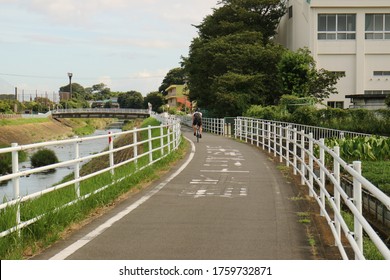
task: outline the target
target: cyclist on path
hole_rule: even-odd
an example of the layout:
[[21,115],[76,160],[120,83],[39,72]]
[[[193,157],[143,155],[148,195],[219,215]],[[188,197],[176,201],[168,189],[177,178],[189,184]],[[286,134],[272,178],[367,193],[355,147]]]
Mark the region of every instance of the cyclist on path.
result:
[[192,116],[192,121],[194,133],[194,136],[196,136],[196,130],[197,124],[199,127],[199,133],[200,133],[199,137],[202,138],[202,114],[199,109],[200,108],[196,108],[196,109]]

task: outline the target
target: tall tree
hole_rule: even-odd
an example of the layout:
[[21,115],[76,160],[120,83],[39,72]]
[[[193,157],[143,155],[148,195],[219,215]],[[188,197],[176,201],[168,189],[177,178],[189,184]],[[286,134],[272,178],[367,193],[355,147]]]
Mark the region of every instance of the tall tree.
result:
[[[86,94],[84,87],[77,83],[73,83],[71,84],[72,88],[72,94],[71,98],[73,99],[80,100],[85,100]],[[60,90],[62,92],[70,92],[70,86],[68,83],[68,85],[61,87]]]
[[190,100],[196,100],[200,106],[209,110],[220,116],[226,113],[232,116],[241,114],[248,104],[274,104],[280,96],[280,90],[275,82],[277,75],[276,66],[283,51],[282,47],[271,44],[270,39],[275,33],[277,23],[285,11],[283,1],[275,0],[221,0],[223,6],[217,9],[198,26],[199,36],[192,41],[188,57],[183,59],[182,64],[188,76],[190,95]]
[[[261,32],[248,31],[219,37],[211,40],[203,40],[199,38],[194,39],[190,51],[189,57],[184,59],[183,62],[189,75],[189,94],[190,100],[197,100],[199,107],[206,107],[209,111],[213,111],[217,116],[222,116],[221,106],[224,95],[233,102],[238,102],[239,98],[228,98],[230,96],[246,92],[247,97],[243,99],[249,104],[260,104],[264,105],[277,103],[280,95],[277,82],[277,71],[276,66],[284,50],[280,46],[271,44],[263,45]],[[229,110],[229,115],[240,115],[246,107],[242,105],[234,104],[229,108],[237,108],[235,111]],[[231,78],[228,86],[226,77]],[[215,96],[218,92],[218,98]]]
[[160,92],[164,95],[166,95],[167,94],[166,89],[170,86],[175,84],[177,85],[181,85],[185,83],[186,81],[186,77],[184,69],[180,67],[176,68],[174,68],[169,71],[166,75],[160,87],[159,88],[159,92]]
[[152,92],[148,94],[147,95],[144,99],[144,108],[148,108],[148,103],[152,104],[152,110],[158,112],[162,111],[159,109],[165,104],[164,97],[161,92]]
[[292,95],[300,97],[314,97],[319,102],[326,98],[331,94],[336,94],[337,90],[335,86],[337,82],[344,74],[339,72],[337,73],[322,69],[316,69],[316,64],[310,52],[307,48],[303,48],[296,51],[297,52],[290,51],[286,51],[283,55],[278,65],[278,71],[284,94]]
[[136,91],[130,91],[128,92],[119,94],[118,99],[118,104],[119,102],[121,108],[126,108],[139,109],[143,108],[143,101],[144,103],[143,97],[141,93]]
[[241,32],[246,31],[254,31],[262,33],[263,44],[266,44],[276,33],[276,28],[279,23],[280,18],[284,15],[286,10],[285,1],[277,0],[222,0],[218,3],[223,5],[221,8],[215,9],[213,14],[206,17],[200,25],[196,26],[199,30],[199,36],[204,39],[209,39]]

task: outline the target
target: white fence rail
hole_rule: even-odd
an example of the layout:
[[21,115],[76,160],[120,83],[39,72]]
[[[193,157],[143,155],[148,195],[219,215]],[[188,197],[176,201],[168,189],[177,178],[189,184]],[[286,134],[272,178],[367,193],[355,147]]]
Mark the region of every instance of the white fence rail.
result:
[[52,111],[52,114],[65,113],[141,113],[148,114],[151,112],[147,109],[140,109],[120,108],[72,108],[70,109],[56,109]]
[[[366,190],[379,200],[386,207],[390,210],[390,198],[361,175],[361,165],[360,161],[355,161],[352,166],[339,157],[339,147],[326,147],[323,138],[318,140],[314,135],[326,137],[319,129],[307,133],[305,129],[299,130],[295,127],[278,122],[241,117],[236,119],[235,128],[235,137],[241,140],[266,149],[276,157],[279,156],[281,162],[285,161],[287,166],[292,166],[294,174],[301,176],[301,184],[308,186],[310,195],[316,200],[321,210],[321,215],[325,217],[334,236],[336,244],[343,258],[348,259],[344,244],[342,240],[344,235],[355,254],[355,259],[365,259],[363,249],[363,232],[370,238],[385,259],[390,259],[390,250],[367,221],[362,212],[362,189]],[[348,196],[340,184],[341,169],[352,177],[354,189],[352,197]],[[354,217],[354,229],[349,229],[341,213],[341,203],[347,207]],[[330,171],[325,164],[325,154],[331,155],[333,167]],[[333,186],[333,195],[327,191],[327,181]],[[316,147],[319,151],[318,156],[315,152]],[[330,137],[338,137],[332,133]]]
[[[202,118],[202,123],[203,131],[205,132],[209,132],[214,134],[228,136],[228,131],[232,131],[227,128],[226,123],[224,118]],[[188,116],[180,116],[181,122],[186,125],[188,126],[192,126],[192,117]]]
[[[34,200],[48,193],[62,189],[68,186],[74,185],[75,197],[73,200],[64,205],[59,205],[55,211],[74,204],[108,188],[120,181],[134,174],[128,174],[124,177],[120,178],[116,178],[109,184],[86,194],[80,195],[80,183],[86,180],[101,174],[109,172],[113,176],[117,168],[129,163],[134,163],[136,172],[140,171],[165,157],[172,151],[178,148],[181,138],[180,121],[175,119],[170,119],[170,121],[159,126],[150,126],[146,128],[139,128],[129,131],[91,137],[87,137],[25,145],[12,144],[12,147],[0,149],[0,154],[8,153],[12,153],[12,173],[6,175],[0,176],[0,182],[12,179],[14,192],[13,199],[5,203],[0,204],[0,211],[3,213],[8,210],[16,208],[15,221],[12,227],[5,229],[1,229],[0,238],[24,228],[42,218],[46,213],[32,218],[26,221],[21,221],[20,206],[25,202]],[[73,159],[42,167],[33,168],[19,172],[18,152],[39,148],[54,146],[55,145],[74,145],[74,157]],[[20,197],[20,177],[29,175],[67,166],[74,166],[74,178],[67,182],[58,184],[39,192]],[[80,157],[79,148],[80,143],[90,142],[99,139],[106,139],[109,149],[96,154]],[[80,164],[102,156],[108,156],[109,162],[109,166],[84,176],[80,176]],[[114,157],[115,153],[129,148],[133,149],[133,156],[120,162],[116,163]],[[127,136],[132,137],[132,143],[119,147],[115,148],[112,139],[119,136]],[[137,162],[142,158],[147,158],[147,164],[140,166]],[[145,139],[140,139],[138,135],[143,132],[149,136]]]

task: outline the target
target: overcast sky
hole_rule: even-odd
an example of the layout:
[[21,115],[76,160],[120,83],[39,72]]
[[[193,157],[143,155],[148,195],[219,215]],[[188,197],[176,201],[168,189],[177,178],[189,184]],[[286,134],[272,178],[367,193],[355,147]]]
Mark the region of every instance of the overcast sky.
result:
[[25,90],[26,95],[30,92],[47,92],[51,94],[70,82],[66,73],[73,72],[72,81],[87,87],[103,82],[109,86],[112,91],[122,91],[137,90],[144,94],[157,90],[166,74],[170,69],[178,67],[182,56],[187,56],[191,40],[197,36],[197,30],[191,24],[199,24],[217,5],[218,0],[0,0],[0,93],[13,93],[14,87],[18,87],[18,91]]

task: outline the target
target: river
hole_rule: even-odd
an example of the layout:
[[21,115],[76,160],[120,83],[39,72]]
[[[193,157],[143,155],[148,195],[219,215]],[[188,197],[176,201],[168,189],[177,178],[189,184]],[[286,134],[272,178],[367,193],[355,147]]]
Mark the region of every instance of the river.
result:
[[[73,166],[57,168],[54,172],[33,174],[27,177],[20,177],[20,196],[24,196],[30,194],[43,190],[52,186],[62,180],[66,176],[72,173],[74,169]],[[80,157],[90,155],[102,151],[108,147],[108,139],[100,139],[97,140],[80,143],[79,147]],[[49,149],[54,151],[58,158],[59,162],[69,160],[74,158],[74,144],[61,146],[57,145],[48,147]],[[13,199],[13,187],[12,180],[4,182],[0,182],[0,197],[4,202],[4,198],[8,200]],[[103,130],[96,130],[92,135],[86,136],[88,137],[108,134],[109,130],[111,133],[120,132],[123,123],[112,123],[110,126]],[[19,170],[26,170],[31,169],[31,164],[29,159],[25,162],[21,162],[19,165]],[[34,152],[36,151],[29,151],[29,155]]]

